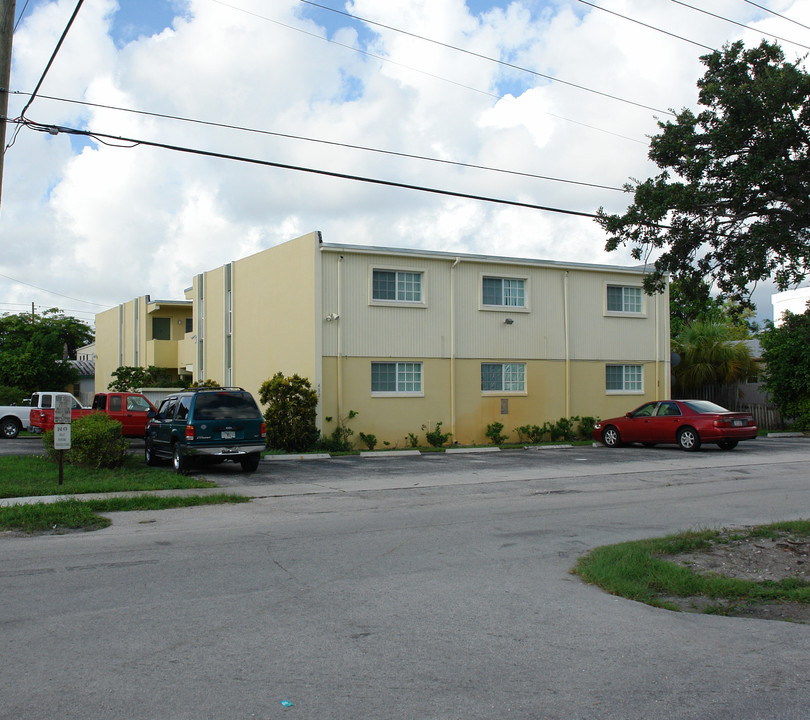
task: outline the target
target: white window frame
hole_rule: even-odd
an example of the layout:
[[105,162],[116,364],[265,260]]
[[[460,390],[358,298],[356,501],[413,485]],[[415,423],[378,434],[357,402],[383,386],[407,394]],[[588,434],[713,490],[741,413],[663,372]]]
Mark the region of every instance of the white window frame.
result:
[[[504,312],[508,313],[525,312],[530,312],[529,278],[525,275],[520,275],[497,273],[482,272],[479,276],[478,291],[478,301],[479,309],[485,311]],[[523,305],[493,304],[484,304],[484,283],[485,279],[489,280],[514,281],[523,281]],[[504,299],[502,290],[501,299]]]
[[[647,308],[646,295],[641,284],[605,281],[603,291],[603,311],[605,316],[617,317],[640,318],[646,317],[647,313]],[[608,308],[608,288],[620,288],[622,291],[622,310],[612,310]],[[626,307],[625,294],[625,290],[639,290],[640,309],[638,311],[623,309]]]
[[[481,381],[482,385],[481,390],[482,395],[527,395],[527,385],[526,362],[510,362],[488,361],[481,363]],[[485,365],[496,365],[501,366],[501,388],[493,390],[485,390],[483,387],[483,369]],[[522,389],[504,389],[506,384],[505,380],[508,370],[514,372],[511,366],[522,368]]]
[[[401,361],[382,360],[371,362],[370,371],[371,375],[370,379],[371,397],[424,397],[424,366],[422,361],[413,361],[415,360]],[[376,365],[391,365],[396,366],[394,370],[395,376],[396,390],[373,390],[373,367]],[[418,366],[419,370],[419,390],[402,390],[400,383],[402,379],[401,373],[408,373],[408,366],[414,367]]]
[[[370,266],[369,271],[368,283],[369,281],[368,291],[369,305],[379,306],[398,307],[423,308],[427,306],[426,295],[426,274],[423,269],[408,267],[399,267],[395,268],[382,266]],[[382,299],[374,297],[374,276],[375,272],[380,272],[395,273],[395,281],[397,289],[397,297],[394,299]],[[420,300],[410,300],[399,298],[399,289],[400,275],[418,275],[420,279]]]
[[[640,395],[644,394],[644,368],[643,364],[637,363],[607,363],[605,366],[605,392],[609,395]],[[609,389],[607,377],[608,369],[612,367],[617,368],[622,368],[622,388],[616,389]],[[636,381],[627,375],[630,368],[637,369],[640,376],[640,388],[630,387]]]

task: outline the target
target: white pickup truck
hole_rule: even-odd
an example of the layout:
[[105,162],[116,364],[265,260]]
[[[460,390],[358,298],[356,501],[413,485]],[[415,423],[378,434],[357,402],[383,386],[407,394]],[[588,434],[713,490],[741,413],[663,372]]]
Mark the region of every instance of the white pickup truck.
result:
[[30,417],[32,408],[54,408],[54,396],[59,395],[70,396],[72,408],[82,408],[81,404],[72,394],[64,392],[50,392],[48,393],[35,393],[32,397],[36,405],[29,404],[23,405],[0,406],[0,436],[7,439],[14,439],[23,429],[31,430]]

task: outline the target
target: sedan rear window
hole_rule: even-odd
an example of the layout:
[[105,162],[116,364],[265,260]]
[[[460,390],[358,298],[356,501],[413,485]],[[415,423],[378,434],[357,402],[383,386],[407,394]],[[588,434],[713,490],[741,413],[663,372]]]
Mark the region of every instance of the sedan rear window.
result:
[[710,413],[726,413],[730,411],[727,409],[709,401],[699,400],[685,402],[684,404],[697,413],[703,414]]
[[211,393],[199,394],[196,399],[194,413],[194,420],[210,420],[239,418],[244,419],[261,417],[258,407],[249,393],[238,393],[228,392],[226,393]]

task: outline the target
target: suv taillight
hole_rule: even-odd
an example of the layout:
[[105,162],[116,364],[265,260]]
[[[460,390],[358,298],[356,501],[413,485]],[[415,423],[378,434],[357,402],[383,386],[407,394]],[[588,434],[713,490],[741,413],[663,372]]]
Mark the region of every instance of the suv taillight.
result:
[[187,440],[194,440],[195,434],[194,425],[188,424],[185,428],[185,436]]
[[263,422],[261,423],[260,432],[261,436],[264,437],[266,436],[266,424],[267,423]]

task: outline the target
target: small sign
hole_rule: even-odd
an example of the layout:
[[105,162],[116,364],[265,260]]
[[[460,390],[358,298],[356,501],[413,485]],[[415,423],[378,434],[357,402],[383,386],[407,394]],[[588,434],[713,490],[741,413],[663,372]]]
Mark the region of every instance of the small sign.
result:
[[71,447],[71,427],[70,423],[54,424],[54,450],[69,450]]
[[54,399],[54,424],[69,424],[71,421],[71,397],[64,395],[57,395]]

